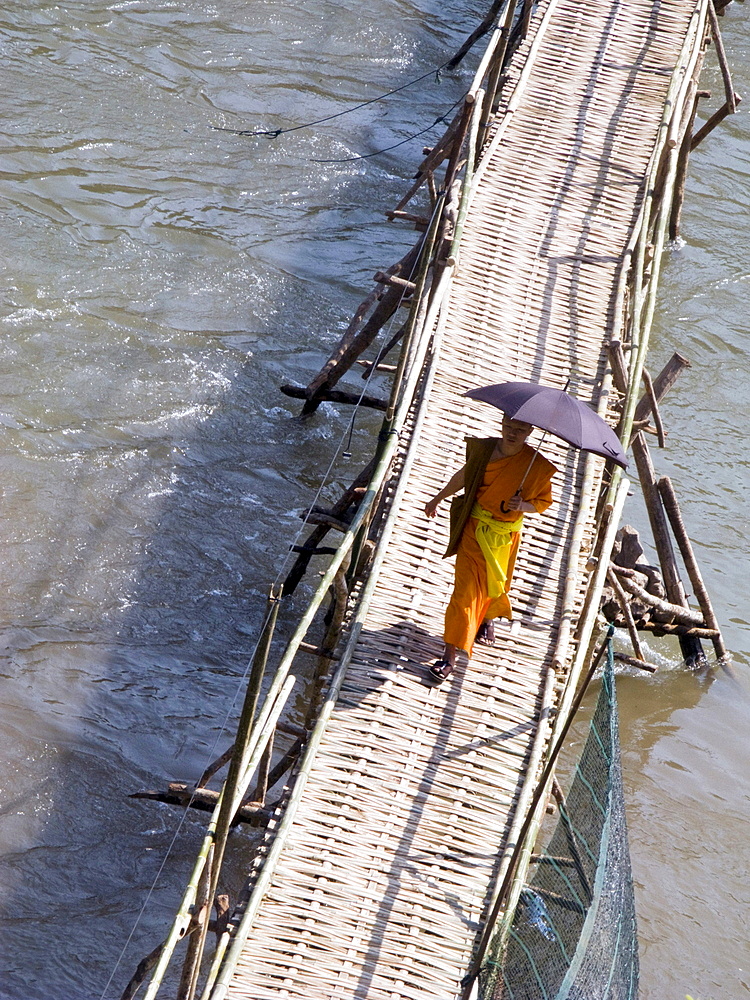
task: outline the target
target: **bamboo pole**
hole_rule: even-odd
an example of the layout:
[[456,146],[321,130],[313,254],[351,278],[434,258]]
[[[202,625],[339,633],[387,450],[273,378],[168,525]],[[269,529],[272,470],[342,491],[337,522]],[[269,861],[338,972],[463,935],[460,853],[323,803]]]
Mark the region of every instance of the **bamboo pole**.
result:
[[518,0],[508,0],[498,43],[490,66],[479,126],[480,145],[493,114],[493,108],[501,73],[505,66],[511,30]]
[[658,667],[641,659],[616,651],[614,655],[615,660],[637,668],[650,673],[654,673],[658,671]]
[[485,17],[478,27],[473,30],[451,59],[447,64],[446,69],[451,71],[457,67],[460,62],[478,40],[489,32],[498,17],[503,6],[508,0],[493,0],[490,9]]
[[693,588],[696,599],[702,611],[706,627],[719,633],[712,641],[718,659],[724,659],[728,655],[708,592],[705,586],[679,507],[671,479],[662,476],[657,485]]
[[626,594],[612,568],[610,567],[607,573],[607,577],[614,591],[626,622],[631,641],[635,655],[638,660],[643,661],[644,657],[637,631],[633,617]]
[[716,10],[713,1],[709,0],[708,5],[708,18],[723,80],[725,92],[725,99],[731,114],[735,113],[737,108],[737,96],[734,91],[730,70],[722,38]]
[[732,102],[727,101],[715,112],[691,138],[690,147],[691,152],[727,117],[735,111],[737,107],[741,102],[741,97],[735,93]]
[[[673,386],[681,373],[686,368],[691,367],[691,362],[678,353],[676,351],[661,371],[653,381],[654,394],[657,403],[661,403],[665,396]],[[648,394],[644,394],[637,404],[634,411],[634,421],[639,422],[647,417],[651,409],[651,400]]]
[[629,574],[635,575],[634,571],[612,564],[611,568],[621,579],[623,588],[658,611],[681,623],[693,626],[701,626],[705,624],[702,615],[690,610],[687,606],[664,600],[652,594],[639,585]]
[[[221,800],[221,796],[208,826],[192,872],[172,927],[161,952],[143,1000],[154,1000],[177,944],[189,931],[192,910],[197,900],[198,886],[205,867],[210,864]],[[256,758],[275,728],[280,714],[285,705],[296,682],[296,677],[284,675],[281,679],[277,675],[254,727],[248,749],[254,751]],[[243,773],[244,788],[238,785],[238,794],[246,788],[253,771],[248,772],[249,765]],[[235,801],[234,813],[240,803]]]
[[663,449],[666,445],[666,440],[664,428],[655,393],[653,382],[650,375],[645,367],[642,370],[642,377],[650,403],[650,406],[654,421],[657,433],[659,446]]

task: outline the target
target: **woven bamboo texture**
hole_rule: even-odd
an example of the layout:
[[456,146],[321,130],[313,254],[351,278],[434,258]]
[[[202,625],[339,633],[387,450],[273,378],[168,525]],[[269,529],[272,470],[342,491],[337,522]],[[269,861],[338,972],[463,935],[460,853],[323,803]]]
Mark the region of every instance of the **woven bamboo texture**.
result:
[[[604,370],[604,338],[611,316],[615,278],[643,193],[643,175],[656,140],[667,89],[694,5],[686,0],[558,0],[510,115],[500,115],[477,176],[449,299],[435,378],[417,431],[416,451],[365,623],[341,695],[317,755],[292,832],[233,974],[228,996],[239,998],[363,998],[392,1000],[454,997],[465,972],[525,774],[535,733],[542,723],[542,680],[554,650],[571,527],[581,500],[582,459],[571,450],[549,438],[542,449],[561,470],[553,482],[556,503],[543,517],[527,517],[512,595],[516,620],[500,626],[496,648],[478,647],[469,665],[463,657],[453,678],[438,688],[426,681],[426,666],[441,653],[442,618],[452,584],[452,561],[441,560],[447,537],[447,503],[432,523],[421,513],[425,502],[463,462],[464,436],[497,433],[500,415],[460,396],[478,384],[527,379],[562,387],[570,376],[572,392],[596,402]],[[523,50],[512,71],[518,78],[524,61]]]

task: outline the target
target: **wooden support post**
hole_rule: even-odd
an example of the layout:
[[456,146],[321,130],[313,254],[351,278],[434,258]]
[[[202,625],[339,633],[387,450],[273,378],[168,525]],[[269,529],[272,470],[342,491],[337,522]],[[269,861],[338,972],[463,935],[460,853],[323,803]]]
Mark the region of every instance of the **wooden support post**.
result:
[[469,129],[475,101],[474,95],[470,93],[465,98],[460,120],[452,146],[449,161],[445,173],[443,186],[446,194],[449,194],[459,169],[460,157]]
[[176,994],[176,1000],[192,1000],[196,992],[197,982],[200,971],[200,963],[202,955],[203,939],[208,930],[209,913],[210,909],[208,894],[210,886],[210,865],[206,864],[202,873],[196,893],[196,900],[192,913],[191,924],[198,933],[193,933],[188,937],[187,950],[183,963],[180,980]]
[[307,400],[301,414],[306,415],[312,412],[323,402],[328,401],[353,405],[358,405],[382,411],[387,410],[387,401],[379,397],[344,390],[320,388],[312,399],[307,388],[291,384],[280,385],[280,391],[288,397]]
[[656,548],[669,600],[676,605],[685,605],[685,595],[679,575],[665,515],[656,486],[656,477],[648,447],[643,435],[638,433],[632,443],[633,451],[643,491]]
[[700,92],[696,92],[692,104],[692,108],[686,122],[676,166],[673,199],[669,222],[669,238],[673,241],[677,239],[680,233],[681,216],[688,173],[689,156],[691,148],[692,135],[700,97]]
[[646,388],[657,434],[659,446],[664,448],[666,444],[666,438],[652,379],[645,367],[642,370],[642,379]]
[[[686,368],[691,367],[691,363],[679,353],[674,353],[662,370],[653,381],[653,392],[657,405],[661,402],[672,387],[682,371]],[[651,415],[652,403],[649,393],[645,393],[637,403],[634,413],[634,426],[638,426]]]
[[330,649],[318,644],[302,641],[299,646],[300,650],[316,657],[324,656],[331,660],[337,660],[339,657],[334,650]]
[[712,640],[718,660],[727,658],[727,652],[708,592],[706,588],[688,535],[684,523],[671,480],[667,477],[662,477],[657,484],[663,502],[697,600],[703,614],[705,625],[718,633]]
[[684,635],[697,637],[701,639],[715,639],[718,633],[715,630],[676,623],[643,622],[639,624],[639,630],[650,632],[658,636],[667,634],[679,636]]
[[327,555],[334,555],[337,550],[335,547],[327,546],[321,546],[311,547],[309,543],[305,543],[304,545],[293,544],[290,548],[291,551],[301,554],[309,554],[310,556]]
[[658,668],[654,665],[639,659],[620,652],[616,652],[613,654],[615,660],[651,673],[657,672]]
[[[331,617],[321,644],[324,650],[334,650],[340,636],[344,621],[348,604],[349,592],[346,579],[346,567],[343,563],[334,579],[331,591],[332,600]],[[320,695],[329,670],[332,657],[324,654],[319,657],[316,673],[309,693],[308,708],[304,724],[306,729],[311,729],[319,710]]]
[[[320,525],[313,530],[306,540],[305,545],[284,581],[282,595],[286,596],[293,593],[304,574],[317,546],[325,537],[329,529],[327,525]],[[375,468],[374,457],[360,472],[351,485],[331,508],[330,512],[332,516],[342,518],[353,504],[360,502]]]
[[[384,325],[397,310],[404,295],[404,289],[393,285],[387,285],[382,294],[370,295],[360,307],[345,334],[318,374],[309,384],[304,391],[306,402],[302,410],[304,416],[314,412],[324,399],[331,398],[330,394],[336,384],[351,367],[362,352],[368,348]],[[385,272],[388,277],[411,277],[418,261],[424,239],[422,237],[417,243],[400,261]],[[363,306],[377,302],[367,321],[359,328],[363,315]],[[297,387],[287,386],[283,390],[289,395],[296,394]]]
[[230,761],[234,751],[234,743],[211,764],[205,770],[197,782],[197,788],[201,788],[205,787],[213,776],[225,765]]
[[434,183],[434,171],[450,154],[460,122],[463,108],[456,115],[435,147],[426,155],[415,176],[414,182],[393,211],[400,213],[426,181],[430,187],[431,200],[433,205],[437,199]]
[[268,776],[268,787],[272,788],[283,776],[298,760],[306,741],[306,737],[297,739],[294,743],[271,770]]
[[131,979],[126,986],[121,996],[120,1000],[134,1000],[135,997],[140,987],[148,975],[155,966],[160,958],[166,944],[166,939],[150,952],[138,965]]
[[512,27],[518,0],[507,0],[506,10],[501,32],[501,39],[493,56],[488,72],[488,77],[479,126],[479,142],[477,150],[477,163],[480,156],[480,152],[491,118],[494,113],[496,97],[500,88],[501,75],[505,65],[510,43]]
[[[122,993],[120,1000],[134,1000],[141,986],[148,975],[157,963],[167,943],[166,939],[149,953],[138,965],[133,976]],[[217,939],[226,931],[229,915],[229,896],[225,894],[216,895],[214,902],[217,917],[209,922],[209,930],[217,935]],[[198,922],[192,920],[185,933],[184,938],[192,939],[199,926]]]
[[642,662],[644,658],[642,649],[633,617],[627,597],[612,567],[607,570],[607,576],[616,596],[625,620],[635,655]]
[[[362,379],[367,379],[372,368],[381,369],[381,362],[390,352],[403,338],[407,329],[406,325],[402,325],[384,346],[380,348],[373,362],[359,361],[358,363],[366,366],[366,370],[362,374]],[[394,372],[398,366],[393,366]]]
[[[656,478],[648,447],[643,434],[639,432],[632,441],[632,448],[641,483],[667,595],[670,602],[676,606],[681,606],[687,610],[687,600],[679,575],[673,547],[663,506],[656,484]],[[690,665],[705,661],[705,656],[699,639],[689,636],[681,636],[679,642],[685,661]]]
[[214,900],[215,918],[211,925],[210,929],[216,936],[218,942],[227,929],[230,912],[230,899],[229,895],[223,893],[216,896]]
[[255,788],[252,794],[252,801],[259,806],[264,806],[269,786],[269,777],[273,752],[274,741],[273,737],[269,740],[258,767],[258,775]]
[[522,38],[526,38],[529,30],[535,0],[524,0],[521,22],[521,34]]
[[[268,600],[266,616],[253,658],[237,729],[234,753],[229,763],[228,775],[224,784],[216,822],[208,898],[212,899],[216,894],[219,874],[230,829],[235,819],[234,799],[240,779],[246,747],[251,734],[272,639],[278,614],[280,599],[271,591]],[[206,927],[201,932],[200,954],[205,944]]]
[[728,60],[725,51],[716,10],[713,2],[708,2],[708,16],[713,40],[724,84],[726,102],[729,107],[729,113],[735,113],[739,98],[734,92]]
[[621,580],[624,589],[660,613],[668,617],[670,621],[675,621],[692,627],[705,625],[702,615],[685,606],[667,601],[652,594],[640,585],[636,579],[637,571],[625,567],[621,567],[611,563],[611,567]]
[[494,0],[487,14],[478,27],[474,29],[447,64],[446,69],[450,71],[456,68],[456,67],[477,41],[487,33],[492,27],[505,1],[506,0]]
[[416,287],[414,282],[400,277],[396,275],[391,275],[379,270],[373,277],[374,281],[379,284],[383,284],[393,286],[401,290],[406,294],[412,295]]
[[703,140],[711,132],[730,114],[734,113],[742,98],[736,92],[731,103],[728,101],[707,120],[704,124],[693,136],[690,143],[690,151],[692,152]]
[[413,223],[414,227],[417,231],[424,232],[428,228],[429,222],[429,218],[422,215],[417,215],[399,210],[388,210],[385,214],[390,221],[405,221]]
[[608,350],[613,380],[616,389],[623,395],[627,393],[629,381],[628,370],[623,351],[621,342],[618,340],[613,340],[608,346]]
[[333,517],[330,512],[316,507],[302,513],[300,517],[308,523],[320,525],[324,524],[333,530],[344,532],[349,529],[349,523],[343,520]]

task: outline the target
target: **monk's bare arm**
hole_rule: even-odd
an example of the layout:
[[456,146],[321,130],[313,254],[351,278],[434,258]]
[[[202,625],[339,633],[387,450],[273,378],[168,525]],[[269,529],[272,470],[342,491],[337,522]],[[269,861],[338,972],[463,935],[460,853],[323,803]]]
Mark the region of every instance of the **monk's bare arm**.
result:
[[432,498],[425,504],[424,511],[427,516],[431,518],[435,516],[438,505],[443,500],[463,489],[465,482],[465,466],[455,473],[445,486]]

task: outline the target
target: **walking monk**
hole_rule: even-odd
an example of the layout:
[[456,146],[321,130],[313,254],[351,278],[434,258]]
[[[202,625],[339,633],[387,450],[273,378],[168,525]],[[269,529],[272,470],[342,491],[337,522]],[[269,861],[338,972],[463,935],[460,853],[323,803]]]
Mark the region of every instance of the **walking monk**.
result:
[[513,618],[508,595],[518,549],[524,513],[543,513],[552,503],[550,480],[557,470],[548,460],[526,443],[532,424],[510,418],[504,413],[502,423],[502,437],[485,439],[467,438],[467,462],[425,506],[426,516],[434,518],[439,502],[463,489],[464,496],[454,501],[451,510],[451,532],[446,557],[456,554],[454,589],[445,616],[444,655],[430,667],[431,676],[441,683],[454,669],[457,650],[462,649],[471,657],[474,641],[494,646],[494,617]]

